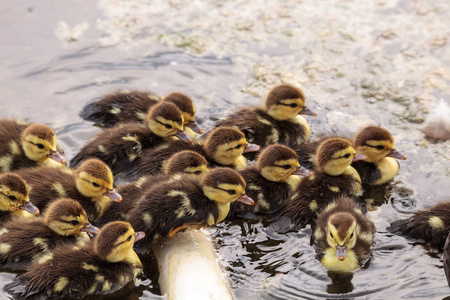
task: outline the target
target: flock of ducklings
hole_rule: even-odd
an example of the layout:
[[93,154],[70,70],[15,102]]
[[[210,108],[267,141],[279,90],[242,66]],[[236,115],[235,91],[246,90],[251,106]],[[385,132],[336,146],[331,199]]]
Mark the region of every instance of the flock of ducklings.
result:
[[[30,124],[14,120],[0,120],[0,263],[7,268],[26,271],[5,287],[8,292],[19,297],[33,296],[79,298],[94,294],[111,293],[136,278],[143,269],[138,254],[151,251],[151,244],[158,238],[171,237],[181,230],[215,225],[225,219],[246,218],[261,214],[270,215],[271,225],[280,232],[296,230],[311,224],[319,261],[327,268],[339,272],[351,272],[362,266],[370,257],[376,228],[365,214],[367,209],[358,197],[365,185],[380,185],[392,179],[400,169],[396,159],[407,159],[395,149],[393,137],[387,130],[377,126],[364,127],[352,140],[338,137],[329,137],[309,142],[310,129],[303,115],[315,115],[305,104],[305,97],[300,89],[291,85],[278,85],[269,92],[262,107],[242,108],[215,124],[215,128],[198,140],[195,136],[204,132],[195,120],[196,109],[191,99],[183,93],[171,93],[161,99],[152,93],[137,91],[123,91],[110,94],[86,106],[79,116],[107,128],[83,146],[66,167],[66,161],[58,150],[54,131],[43,124]],[[410,219],[394,221],[390,229],[443,247],[450,228],[450,201],[423,211],[418,211]],[[448,239],[443,260],[448,279],[450,250]],[[128,182],[114,188],[115,175]],[[257,160],[249,165],[248,158]]]

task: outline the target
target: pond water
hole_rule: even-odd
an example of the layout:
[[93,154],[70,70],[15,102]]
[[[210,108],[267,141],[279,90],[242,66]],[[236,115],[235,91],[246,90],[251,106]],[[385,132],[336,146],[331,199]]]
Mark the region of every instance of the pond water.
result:
[[[423,243],[387,233],[386,228],[392,220],[407,217],[414,211],[449,199],[450,142],[427,139],[420,130],[440,99],[450,101],[450,59],[449,32],[450,4],[447,0],[427,1],[423,0],[325,1],[305,0],[301,1],[249,0],[222,1],[136,0],[65,0],[18,0],[0,2],[0,117],[14,117],[47,124],[54,128],[67,158],[71,158],[99,129],[80,119],[78,113],[87,102],[119,89],[147,89],[163,95],[171,91],[184,91],[196,102],[198,119],[207,130],[218,119],[242,105],[259,105],[268,89],[282,82],[294,83],[304,90],[308,104],[318,112],[317,118],[308,117],[313,137],[321,133],[337,132],[351,135],[366,124],[379,124],[389,129],[395,139],[397,149],[409,157],[400,163],[402,169],[393,182],[365,193],[364,197],[375,198],[375,208],[367,214],[377,227],[373,257],[363,268],[350,275],[329,274],[315,258],[315,252],[310,243],[311,228],[281,235],[274,232],[260,222],[224,222],[208,230],[217,244],[222,263],[227,270],[236,299],[298,299],[347,298],[370,299],[442,299],[450,295],[442,266],[442,253]],[[117,296],[132,299],[160,298],[154,260],[144,257],[146,275]],[[0,272],[0,287],[10,281],[15,274]]]

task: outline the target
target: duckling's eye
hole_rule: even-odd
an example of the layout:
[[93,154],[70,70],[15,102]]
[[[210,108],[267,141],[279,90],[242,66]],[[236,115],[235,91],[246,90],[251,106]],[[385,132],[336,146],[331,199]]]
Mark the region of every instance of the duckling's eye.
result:
[[164,124],[164,126],[168,129],[172,129],[173,127],[172,126],[168,124]]
[[192,172],[196,175],[200,175],[202,172],[199,170],[197,171]]
[[352,239],[354,235],[353,231],[349,238],[350,239]]
[[40,149],[44,149],[45,147],[42,143],[39,143],[35,145]]
[[352,155],[349,153],[346,154],[342,157],[347,158],[348,158]]
[[330,233],[330,237],[333,238],[335,237],[333,235],[331,231]]
[[227,192],[231,195],[237,194],[236,193],[236,191],[234,190],[227,190]]
[[70,223],[73,225],[78,225],[79,223],[79,221],[77,220],[72,220]]
[[298,104],[294,103],[292,103],[288,105],[293,108],[298,107]]
[[131,234],[129,237],[128,235],[127,241],[130,241],[132,237]]
[[291,165],[287,164],[286,164],[281,167],[285,169],[286,169],[286,170],[291,168]]
[[100,187],[100,185],[98,183],[94,182],[92,182],[92,185],[95,187]]
[[235,147],[233,148],[238,149],[242,147],[243,146],[240,144]]
[[13,201],[19,200],[16,198],[18,197],[12,196],[14,195],[9,195],[8,198]]
[[376,148],[378,150],[383,150],[385,147],[382,145],[377,145]]

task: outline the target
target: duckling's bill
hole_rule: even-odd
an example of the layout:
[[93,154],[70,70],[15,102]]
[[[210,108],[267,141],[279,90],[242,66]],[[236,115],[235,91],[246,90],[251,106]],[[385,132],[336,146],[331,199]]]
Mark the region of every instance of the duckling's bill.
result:
[[24,204],[20,206],[20,209],[22,209],[32,214],[37,215],[40,213],[39,209],[30,202],[25,202]]
[[305,106],[304,105],[303,109],[297,114],[302,115],[317,116],[317,112],[313,111],[309,108]]
[[391,157],[402,160],[406,160],[407,158],[407,156],[403,154],[402,154],[395,149],[391,149],[390,153],[386,156]]
[[241,202],[248,205],[254,205],[254,200],[246,195],[247,194],[241,194],[235,201]]
[[141,231],[137,232],[135,232],[134,235],[134,239],[135,237],[134,242],[135,242],[144,238],[145,237],[145,233]]
[[243,153],[254,152],[258,151],[260,150],[260,146],[256,144],[247,143],[244,148]]
[[94,226],[89,223],[85,223],[84,229],[83,227],[81,230],[81,231],[94,234],[98,234],[100,231],[100,229]]
[[200,126],[195,120],[191,121],[187,124],[187,127],[191,128],[193,131],[199,134],[202,134],[204,132],[202,128]]
[[311,172],[305,168],[301,167],[302,166],[297,166],[297,168],[292,174],[292,175],[309,176],[311,175]]
[[346,259],[347,255],[347,247],[344,245],[337,245],[336,248],[336,257],[337,257],[339,261],[344,261]]
[[113,189],[108,189],[106,193],[103,194],[108,197],[112,200],[117,202],[121,202],[122,200],[122,196],[117,192]]
[[364,154],[360,153],[356,153],[354,156],[354,159],[353,157],[352,162],[354,162],[366,159],[368,157]]
[[52,159],[58,162],[59,163],[66,165],[67,163],[66,159],[57,151],[51,150],[50,154],[48,155],[47,156],[47,157]]
[[178,132],[174,135],[177,137],[181,140],[187,143],[191,143],[192,141],[192,140],[184,131],[180,130],[178,130]]

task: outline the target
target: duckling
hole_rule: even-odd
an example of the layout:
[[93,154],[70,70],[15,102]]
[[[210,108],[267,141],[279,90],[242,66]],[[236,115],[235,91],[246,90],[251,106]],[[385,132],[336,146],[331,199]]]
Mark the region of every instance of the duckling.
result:
[[344,272],[351,272],[362,266],[369,258],[373,247],[373,240],[376,230],[374,224],[362,213],[361,208],[353,199],[346,197],[341,197],[335,199],[324,209],[317,215],[317,227],[314,232],[313,238],[317,249],[317,256],[321,263],[327,268],[333,271]]
[[419,239],[436,246],[441,249],[443,248],[446,238],[450,231],[450,201],[439,203],[427,209],[416,211],[410,218],[402,220],[397,220],[392,223],[388,230],[395,233],[400,233],[415,239]]
[[181,174],[195,178],[199,178],[205,174],[207,169],[207,163],[205,158],[196,152],[185,150],[173,155],[168,161],[165,167],[163,174],[151,175],[142,177],[138,181],[123,185],[118,187],[118,192],[123,196],[123,201],[119,202],[113,202],[108,208],[100,219],[95,222],[95,224],[100,225],[116,220],[125,220],[128,213],[144,194],[153,186],[162,182],[166,182],[174,178],[180,178],[176,174]]
[[110,94],[106,95],[97,101],[86,105],[80,113],[80,117],[86,120],[95,122],[106,127],[113,127],[120,123],[126,123],[131,121],[144,122],[149,109],[160,101],[166,101],[174,103],[183,113],[184,125],[190,128],[200,134],[204,132],[195,120],[196,109],[192,100],[185,94],[178,92],[174,92],[170,93],[161,99],[160,97],[150,92],[133,90],[123,90]]
[[[330,138],[322,142],[317,151],[316,164],[316,171],[310,176],[301,181],[298,189],[292,196],[282,211],[278,221],[278,227],[288,225],[286,229],[298,230],[306,225],[315,221],[316,215],[330,203],[335,198],[342,196],[352,196],[358,194],[361,190],[361,180],[359,175],[354,168],[350,166],[351,162],[361,159],[365,159],[365,155],[356,153],[349,140],[338,138]],[[291,224],[282,224],[286,221]]]
[[205,141],[195,141],[189,144],[179,142],[178,140],[144,152],[141,160],[134,172],[141,176],[145,175],[161,173],[167,161],[173,154],[184,150],[188,150],[196,152],[205,157],[208,162],[209,167],[213,167],[217,166],[224,167],[228,167],[239,170],[244,169],[247,165],[247,159],[241,154],[258,151],[261,148],[257,145],[248,143],[245,138],[244,134],[238,129],[227,127],[220,127],[211,131]]
[[181,111],[173,104],[169,102],[162,102],[150,108],[147,118],[147,124],[131,123],[124,124],[118,127],[107,129],[98,135],[81,149],[77,155],[71,160],[71,166],[76,167],[84,160],[88,158],[98,158],[107,164],[115,174],[131,166],[142,155],[142,151],[165,143],[175,135],[185,142],[190,143],[191,139],[187,136],[183,130],[183,117]]
[[113,177],[110,169],[101,161],[97,159],[88,159],[82,163],[75,172],[69,169],[66,170],[58,168],[42,168],[27,169],[16,171],[30,186],[30,197],[35,205],[42,211],[46,209],[50,203],[61,197],[68,197],[79,202],[86,212],[90,222],[100,218],[112,201],[122,201],[122,196],[113,189]]
[[216,168],[207,172],[201,180],[184,177],[157,185],[147,191],[133,209],[128,213],[127,220],[138,230],[145,231],[146,237],[137,244],[139,252],[149,251],[150,244],[156,236],[171,237],[179,231],[190,227],[199,228],[205,226],[211,226],[225,219],[229,211],[230,203],[237,201],[252,205],[254,200],[245,195],[246,184],[243,178],[234,170],[227,168]]
[[10,220],[17,217],[22,218],[29,218],[35,215],[39,214],[39,209],[29,201],[29,188],[25,181],[18,175],[11,173],[5,173],[0,175],[0,225],[1,225]]
[[310,133],[310,129],[306,121],[300,114],[316,116],[317,114],[305,106],[305,97],[303,93],[299,88],[287,84],[283,84],[275,87],[269,92],[266,98],[264,108],[255,107],[243,108],[232,114],[225,119],[218,122],[215,126],[220,127],[225,126],[238,128],[245,134],[246,138],[250,143],[254,143],[263,147],[277,143],[289,146],[294,146],[305,142],[309,139]]
[[297,189],[300,182],[300,178],[294,175],[309,176],[310,172],[299,165],[296,153],[291,149],[282,145],[276,144],[268,147],[263,150],[257,160],[256,166],[249,167],[239,172],[246,182],[246,194],[255,201],[255,205],[251,206],[246,205],[237,202],[233,202],[230,207],[229,219],[235,216],[241,216],[247,213],[271,214],[276,212],[282,208],[287,202],[293,191]]
[[15,220],[7,222],[0,231],[0,263],[10,268],[21,268],[33,262],[37,262],[51,251],[60,247],[65,244],[69,244],[79,246],[84,246],[90,239],[86,232],[97,234],[99,229],[93,226],[87,221],[87,217],[85,212],[79,203],[69,198],[61,198],[50,205],[43,218],[37,218],[34,220]]
[[133,243],[144,236],[144,232],[135,232],[129,223],[118,221],[106,224],[92,242],[83,247],[71,247],[67,245],[61,247],[52,252],[52,254],[43,258],[29,267],[25,273],[17,276],[12,283],[5,286],[5,291],[19,298],[33,297],[46,298],[51,297],[80,299],[89,295],[108,294],[120,289],[129,282],[134,280],[142,271],[142,263],[133,249]]
[[65,158],[58,152],[55,137],[55,132],[47,126],[42,124],[29,124],[18,121],[4,119],[0,121],[0,172],[6,172],[23,168],[49,164],[49,159],[58,162],[62,166],[66,164]]
[[444,250],[443,259],[444,268],[447,280],[449,286],[450,288],[450,232],[447,237],[446,242],[444,246]]

